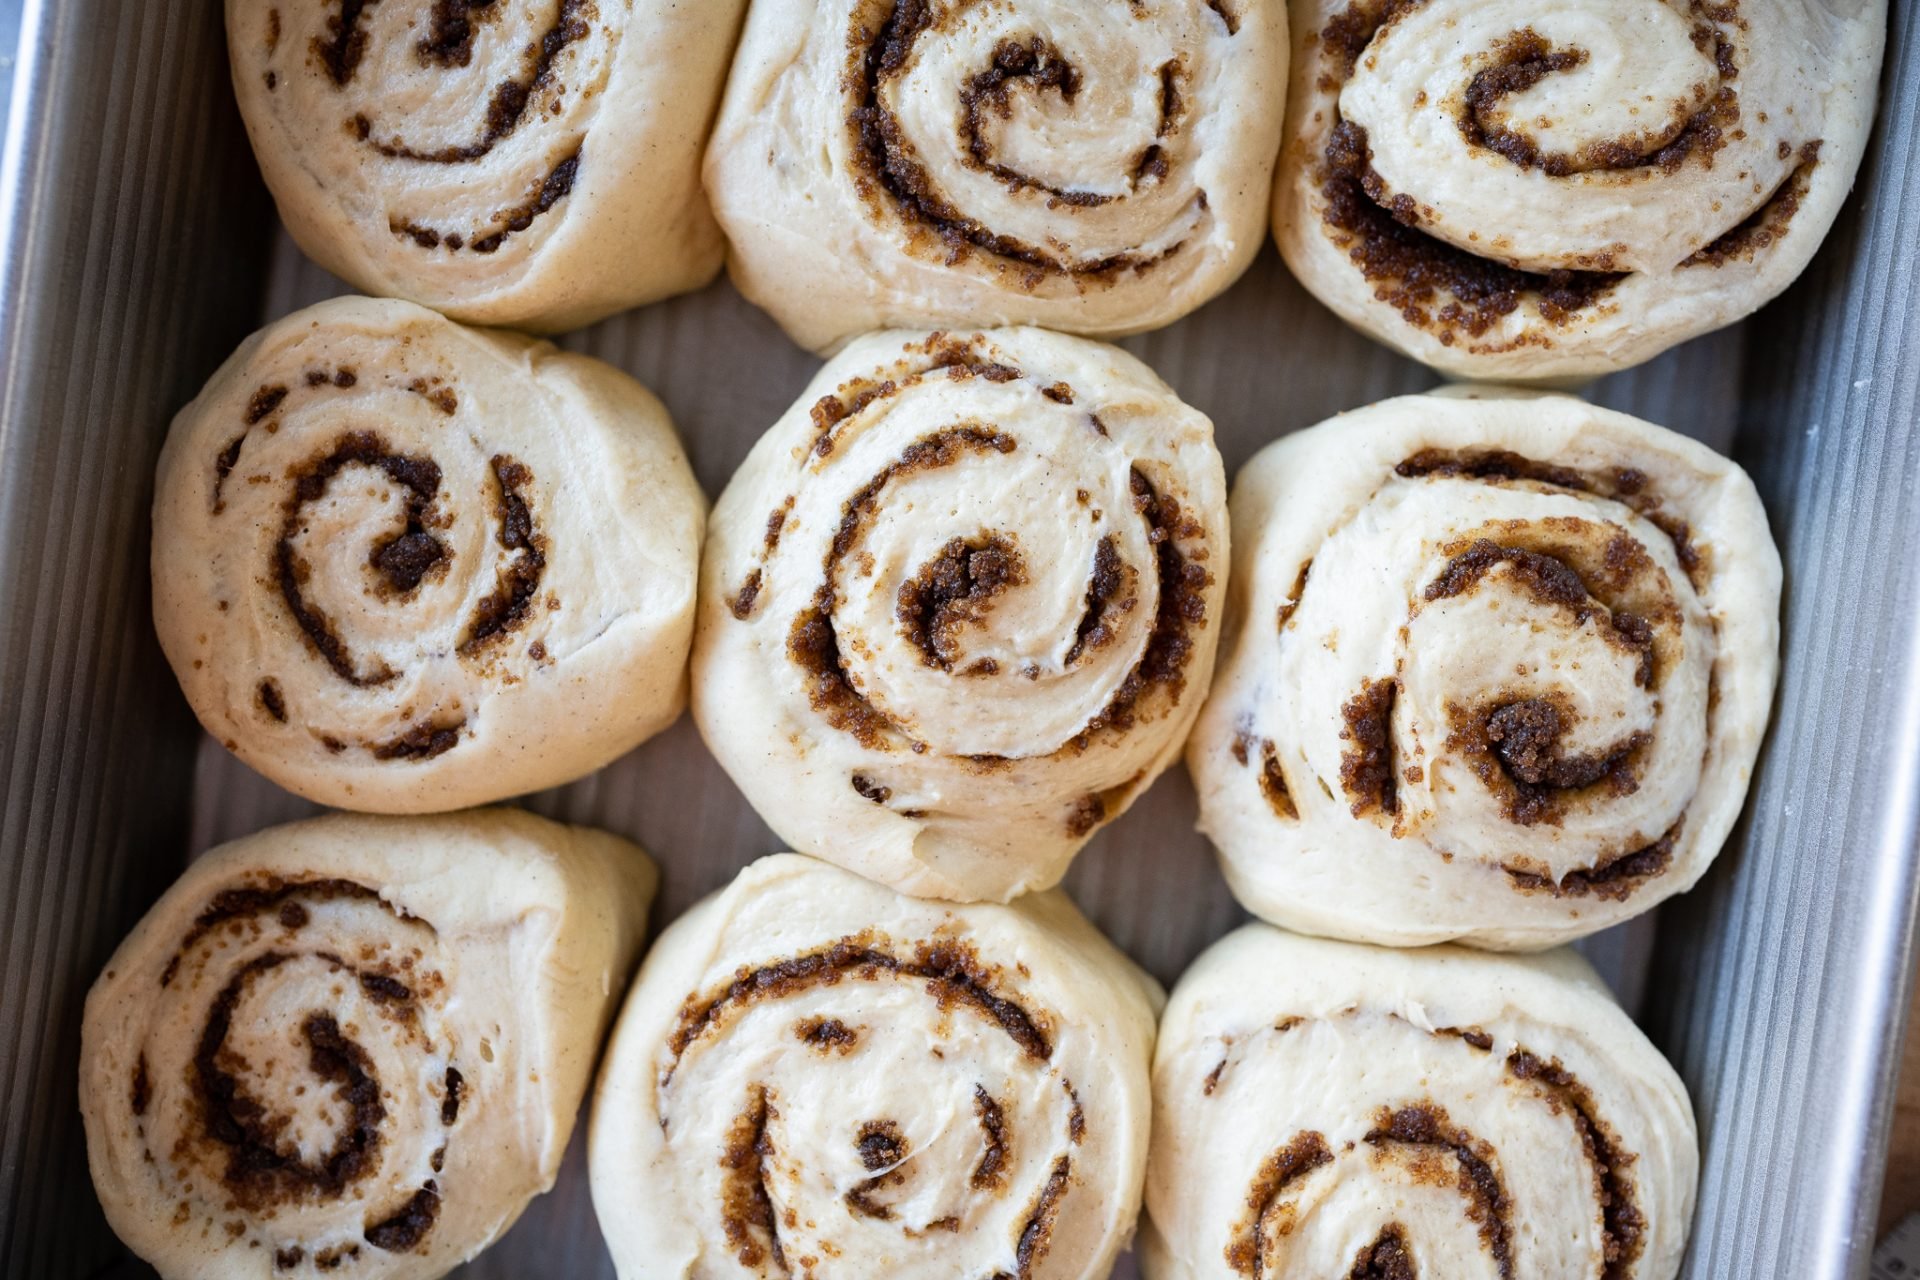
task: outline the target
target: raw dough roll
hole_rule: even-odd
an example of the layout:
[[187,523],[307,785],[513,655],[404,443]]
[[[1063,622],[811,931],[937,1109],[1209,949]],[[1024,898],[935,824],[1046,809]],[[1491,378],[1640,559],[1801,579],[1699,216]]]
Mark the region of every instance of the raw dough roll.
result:
[[516,336],[469,331],[409,303],[344,298],[292,315],[250,338],[176,419],[159,463],[154,512],[153,581],[158,635],[192,706],[209,732],[274,782],[320,802],[380,813],[455,809],[568,781],[603,765],[673,721],[683,705],[704,501],[659,401],[615,368]]
[[556,331],[704,284],[720,267],[723,243],[701,188],[699,162],[746,0],[361,0],[305,4],[274,0],[225,0],[233,82],[258,161],[290,233],[317,263],[369,293],[409,298],[467,322]]
[[1738,816],[1768,717],[1777,664],[1780,561],[1753,485],[1739,468],[1702,445],[1636,419],[1565,397],[1488,390],[1395,398],[1269,445],[1241,472],[1233,502],[1235,556],[1226,661],[1187,751],[1205,831],[1218,846],[1233,893],[1255,914],[1298,931],[1405,946],[1457,939],[1495,948],[1536,948],[1578,937],[1639,913],[1697,881]]
[[716,506],[710,525],[694,666],[694,713],[710,748],[766,820],[792,845],[911,894],[964,900],[1002,899],[1056,883],[1093,831],[1119,814],[1176,757],[1210,680],[1226,566],[1225,481],[1209,423],[1131,356],[1110,347],[1032,329],[957,336],[882,334],[863,339],[830,364],[755,448]]
[[1294,66],[1273,219],[1277,241],[1293,273],[1325,304],[1367,334],[1454,376],[1574,381],[1637,364],[1684,340],[1734,322],[1777,295],[1807,266],[1852,184],[1871,123],[1887,17],[1882,0],[1739,0],[1721,5],[1665,0],[1292,0]]
[[214,850],[193,864],[118,948],[85,1004],[80,1092],[94,1183],[114,1231],[169,1280],[254,1280],[336,1274],[382,1280],[440,1276],[496,1239],[555,1178],[618,990],[635,960],[656,873],[642,851],[614,837],[505,810],[426,819],[332,816],[273,829]]
[[1074,0],[759,0],[752,8],[705,165],[707,183],[730,242],[733,281],[803,345],[823,352],[862,332],[891,326],[1033,324],[1110,337],[1164,326],[1217,295],[1243,271],[1259,248],[1284,103],[1286,32],[1282,0],[1133,0],[1129,8]]
[[1449,947],[1403,952],[1302,938],[1253,924],[1205,952],[1178,984],[1161,1027],[1154,1072],[1155,1128],[1141,1253],[1147,1280],[1391,1280],[1517,1277],[1672,1280],[1678,1273],[1694,1201],[1698,1164],[1696,1128],[1683,1083],[1576,954],[1563,952],[1518,960]]
[[785,854],[755,862],[727,889],[697,906],[661,936],[626,1002],[600,1075],[589,1137],[594,1203],[622,1280],[723,1280],[734,1277],[812,1276],[815,1280],[941,1280],[955,1276],[1099,1280],[1131,1233],[1138,1210],[1150,1120],[1148,1067],[1161,992],[1058,894],[1033,895],[1012,906],[955,907],[913,900],[808,858]]

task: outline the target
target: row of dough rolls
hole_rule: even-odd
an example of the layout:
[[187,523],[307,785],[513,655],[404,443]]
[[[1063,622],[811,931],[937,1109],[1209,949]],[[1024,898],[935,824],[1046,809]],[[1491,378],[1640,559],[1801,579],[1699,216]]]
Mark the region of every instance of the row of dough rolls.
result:
[[1169,324],[1218,293],[1244,269],[1262,241],[1286,75],[1284,9],[1270,0],[1144,0],[1123,19],[1064,0],[981,6],[969,0],[758,0],[727,0],[493,0],[473,4],[367,3],[296,8],[275,0],[226,0],[233,80],[258,159],[287,227],[310,257],[364,291],[416,300],[464,321],[556,332],[705,283],[720,266],[726,225],[735,280],[804,344],[822,350],[888,325],[1043,323],[1099,335]]
[[190,702],[212,735],[276,781],[320,801],[368,811],[443,811],[562,783],[604,765],[676,717],[688,688],[706,744],[784,840],[903,892],[962,901],[1003,900],[1058,883],[1078,849],[1133,802],[1185,748],[1208,832],[1238,898],[1259,916],[1304,932],[1408,946],[1459,939],[1500,947],[1546,947],[1629,917],[1698,880],[1737,817],[1766,722],[1777,664],[1779,564],[1754,487],[1736,465],[1673,432],[1569,398],[1491,389],[1407,397],[1357,411],[1269,446],[1242,471],[1231,507],[1211,425],[1134,358],[1106,345],[1032,329],[869,335],[828,364],[735,474],[702,531],[704,503],[658,401],[613,368],[523,338],[465,329],[408,303],[344,298],[289,317],[248,341],[177,421],[158,470],[154,548],[155,622]]
[[[914,900],[810,858],[781,854],[756,863],[665,931],[633,984],[599,1071],[588,1147],[593,1200],[622,1280],[966,1275],[1098,1280],[1129,1241],[1145,1194],[1142,1260],[1149,1278],[1600,1274],[1666,1280],[1676,1274],[1696,1179],[1697,1147],[1685,1089],[1582,962],[1568,952],[1518,959],[1450,948],[1392,952],[1247,926],[1200,957],[1165,1003],[1159,988],[1054,891],[1007,906]],[[610,1016],[635,954],[655,875],[644,853],[614,838],[504,810],[422,819],[335,816],[274,829],[213,851],[194,864],[117,950],[87,1001],[81,1097],[95,1182],[114,1228],[169,1280],[339,1275],[426,1280],[477,1254],[553,1181]]]
[[276,782],[318,801],[373,812],[442,812],[566,782],[602,766],[673,720],[685,703],[692,650],[696,715],[710,747],[785,839],[905,891],[964,900],[1005,898],[1058,881],[1075,851],[1175,760],[1210,682],[1226,568],[1226,480],[1209,424],[1137,361],[1112,347],[1031,329],[870,336],[830,363],[737,472],[713,515],[701,568],[704,502],[659,402],[614,368],[513,335],[467,329],[406,302],[343,298],[288,317],[249,339],[175,422],[157,474],[153,563],[156,627],[190,702],[211,735]]
[[1107,337],[1176,321],[1225,289],[1252,261],[1268,221],[1293,273],[1331,310],[1374,337],[1454,375],[1515,381],[1574,380],[1626,367],[1753,311],[1798,277],[1833,222],[1865,151],[1885,33],[1885,0],[1696,3],[1691,0],[1500,0],[1135,0],[1123,14],[1067,0],[706,0],[542,0],[289,7],[276,0],[226,0],[234,85],[264,173],[294,238],[320,263],[365,291],[417,300],[468,322],[559,330],[702,284],[719,268],[724,226],[734,282],[804,346],[830,352],[860,333],[892,327],[1033,324]]

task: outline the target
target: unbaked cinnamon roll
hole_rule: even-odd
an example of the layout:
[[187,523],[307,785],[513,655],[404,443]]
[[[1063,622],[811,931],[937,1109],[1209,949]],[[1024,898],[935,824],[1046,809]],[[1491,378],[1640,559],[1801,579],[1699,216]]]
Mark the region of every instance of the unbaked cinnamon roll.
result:
[[94,1183],[114,1231],[168,1280],[253,1280],[333,1274],[379,1280],[438,1277],[497,1238],[555,1178],[617,991],[635,959],[656,874],[639,849],[609,836],[505,810],[428,819],[334,816],[272,829],[217,849],[195,862],[118,948],[87,998],[79,1092]]
[[1141,1253],[1147,1280],[1409,1280],[1468,1277],[1603,1277],[1607,1280],[1673,1280],[1679,1269],[1694,1201],[1699,1156],[1695,1126],[1684,1085],[1579,957],[1567,951],[1520,959],[1447,947],[1402,952],[1303,938],[1254,924],[1229,936],[1202,956],[1176,986],[1161,1026],[1154,1071],[1155,1121]]
[[1187,750],[1206,832],[1218,847],[1233,892],[1256,915],[1303,932],[1402,946],[1459,939],[1496,948],[1538,948],[1586,934],[1646,910],[1702,876],[1740,812],[1769,711],[1777,664],[1780,561],[1753,485],[1736,465],[1680,435],[1573,398],[1493,390],[1396,398],[1272,444],[1241,471],[1233,502],[1235,558],[1225,663]]
[[1284,97],[1286,32],[1282,0],[1133,0],[1118,7],[1072,0],[761,0],[752,7],[705,166],[707,182],[731,243],[730,271],[736,284],[805,347],[830,351],[852,335],[888,326],[1033,324],[1102,337],[1167,325],[1224,289],[1250,263],[1260,244]]
[[876,334],[847,348],[760,441],[717,503],[710,525],[694,664],[694,713],[710,748],[769,824],[795,847],[922,897],[1001,900],[1058,882],[1075,851],[1130,804],[1177,755],[1211,674],[1227,555],[1223,471],[1209,424],[1135,359],[1112,347],[1027,328],[962,335]]
[[1291,269],[1319,299],[1356,327],[1418,359],[1457,376],[1514,380],[1573,380],[1623,368],[1746,315],[1782,291],[1809,262],[1852,184],[1871,124],[1887,15],[1880,1],[1744,0],[1714,4],[1682,0],[1491,0],[1292,0],[1294,65],[1274,216],[1275,235]]
[[351,0],[225,0],[232,78],[257,158],[288,230],[315,261],[365,292],[408,298],[467,322],[552,331],[584,325],[615,311],[700,286],[719,269],[723,243],[701,188],[698,162],[747,0]]
[[467,330],[408,302],[340,298],[285,318],[250,338],[176,419],[159,462],[154,510],[153,589],[159,639],[202,725],[243,760],[284,787],[321,802],[370,812],[442,812],[558,784],[602,766],[671,722],[683,707],[704,501],[660,402],[615,368],[516,336]]
[[786,854],[762,860],[670,927],[649,956],[621,1015],[598,1082],[589,1136],[593,1201],[622,1280],[719,1280],[792,1276],[828,1280],[933,1280],[957,1275],[1052,1280],[1103,1278],[1133,1229],[1144,1173],[1150,1109],[1148,1066],[1161,992],[1057,893],[1031,896],[1012,906],[954,906],[911,899],[814,860]]

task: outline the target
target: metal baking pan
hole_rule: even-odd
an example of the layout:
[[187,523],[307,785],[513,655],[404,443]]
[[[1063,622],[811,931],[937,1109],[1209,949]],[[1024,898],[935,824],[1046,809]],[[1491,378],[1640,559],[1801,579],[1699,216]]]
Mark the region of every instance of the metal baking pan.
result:
[[[308,811],[203,740],[162,660],[149,623],[146,537],[153,460],[170,417],[247,331],[339,288],[279,233],[233,106],[215,0],[0,0],[0,55],[13,46],[0,187],[0,1089],[0,1277],[146,1276],[107,1230],[89,1185],[74,1092],[81,1000],[108,952],[191,856],[214,842]],[[1855,196],[1804,280],[1752,320],[1587,389],[1593,398],[1698,436],[1742,461],[1760,485],[1787,563],[1784,680],[1745,822],[1703,886],[1647,919],[1592,940],[1588,949],[1691,1087],[1706,1153],[1687,1276],[1840,1278],[1865,1274],[1908,989],[1920,847],[1920,242],[1920,5],[1895,6],[1879,123]],[[1432,384],[1434,375],[1347,331],[1293,283],[1270,250],[1233,291],[1178,326],[1127,343],[1215,420],[1230,469],[1268,440],[1339,410]],[[724,284],[572,334],[565,344],[623,365],[665,398],[710,496],[816,367]],[[540,812],[629,834],[655,852],[667,874],[656,926],[777,844],[682,723],[599,775],[527,801]],[[1164,981],[1241,916],[1196,834],[1192,791],[1176,769],[1082,855],[1067,885],[1105,930]],[[612,1277],[592,1216],[578,1140],[559,1182],[465,1277]]]

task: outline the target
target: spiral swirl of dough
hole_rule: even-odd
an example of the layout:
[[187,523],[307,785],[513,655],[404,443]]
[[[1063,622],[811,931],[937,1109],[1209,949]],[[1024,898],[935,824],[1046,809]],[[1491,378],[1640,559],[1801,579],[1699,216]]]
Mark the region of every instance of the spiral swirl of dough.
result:
[[717,504],[710,526],[694,667],[694,713],[710,747],[762,815],[790,844],[909,893],[962,900],[1001,899],[1054,884],[1095,829],[1121,812],[1175,757],[1210,677],[1226,556],[1223,468],[1208,423],[1131,356],[1102,345],[1031,329],[956,335],[881,334],[861,340],[831,363],[756,447]]
[[597,1088],[589,1146],[594,1201],[622,1280],[721,1280],[732,1277],[924,1280],[960,1275],[1045,1280],[1103,1277],[1133,1228],[1145,1164],[1149,1113],[1148,1064],[1160,991],[1058,894],[1033,895],[1012,906],[953,906],[910,899],[815,860],[784,854],[760,861],[669,929],[650,955],[622,1013]]
[[115,1232],[170,1280],[250,1280],[334,1273],[383,1280],[438,1277],[506,1231],[532,1197],[553,1185],[617,990],[635,959],[656,874],[640,850],[612,837],[507,810],[428,819],[334,816],[273,829],[215,850],[193,864],[120,946],[86,1000],[80,1093],[94,1183]]
[[1235,895],[1257,915],[1298,931],[1406,946],[1458,939],[1499,948],[1541,948],[1619,922],[1694,884],[1715,855],[1740,809],[1768,714],[1777,664],[1780,561],[1746,473],[1706,448],[1658,427],[1569,398],[1490,390],[1397,398],[1270,445],[1242,472],[1234,498],[1235,560],[1228,656],[1188,749],[1205,830],[1217,844]]
[[753,7],[707,161],[707,182],[733,247],[731,272],[744,293],[772,313],[800,344],[829,351],[854,334],[890,326],[1032,323],[1106,337],[1168,324],[1221,291],[1248,265],[1259,245],[1285,90],[1285,23],[1280,0],[1136,0],[1117,6],[1068,0],[764,0]]
[[324,803],[375,812],[445,811],[561,783],[600,767],[672,721],[683,705],[704,502],[659,401],[614,368],[516,336],[467,330],[409,303],[344,298],[292,315],[250,338],[176,419],[159,464],[154,519],[155,626],[190,702],[209,732],[278,784]]
[[466,322],[557,332],[702,284],[718,270],[724,246],[699,182],[699,160],[747,0],[319,0],[225,0],[233,80],[257,158],[288,230],[314,260],[368,293],[408,298]]
[[1555,0],[1293,0],[1294,62],[1288,131],[1274,203],[1276,239],[1297,277],[1347,321],[1422,361],[1463,377],[1570,381],[1636,364],[1683,340],[1735,321],[1779,293],[1806,267],[1852,183],[1871,121],[1886,15],[1878,0],[1831,5],[1801,0]]
[[1468,1280],[1531,1277],[1670,1280],[1678,1274],[1694,1201],[1699,1160],[1695,1120],[1682,1082],[1575,953],[1501,958],[1454,947],[1402,952],[1299,937],[1256,924],[1230,935],[1197,960],[1171,996],[1156,1052],[1154,1137],[1141,1248],[1147,1280]]

